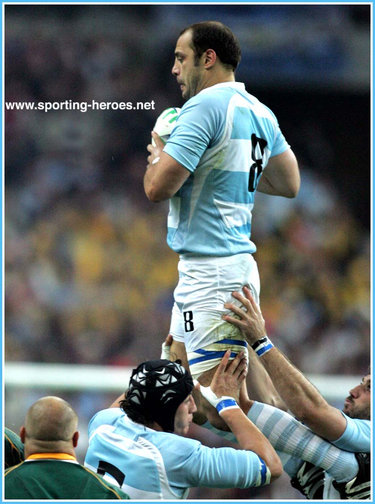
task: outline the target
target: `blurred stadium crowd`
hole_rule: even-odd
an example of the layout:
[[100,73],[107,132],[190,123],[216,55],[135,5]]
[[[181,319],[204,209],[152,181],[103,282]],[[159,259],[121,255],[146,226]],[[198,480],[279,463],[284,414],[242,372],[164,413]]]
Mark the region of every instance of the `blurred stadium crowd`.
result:
[[[18,15],[17,22],[7,23],[6,100],[28,101],[99,100],[155,100],[158,111],[135,111],[51,112],[7,111],[6,116],[6,250],[6,358],[10,360],[107,364],[130,364],[158,353],[160,342],[168,329],[172,290],[176,282],[176,257],[165,245],[165,204],[153,205],[146,200],[142,187],[147,145],[155,116],[173,100],[178,100],[173,79],[168,77],[170,57],[152,57],[153,68],[140,64],[144,59],[149,64],[152,39],[136,31],[139,12],[146,14],[144,21],[148,30],[152,25],[152,10],[140,11],[134,8],[124,30],[108,16],[109,29],[94,30],[103,19],[94,13],[91,17],[77,14],[73,22],[66,18],[38,16],[27,28],[27,16]],[[305,154],[294,147],[302,165],[302,190],[296,201],[259,196],[255,207],[253,237],[258,246],[257,258],[262,282],[261,302],[271,335],[305,371],[324,373],[361,373],[369,354],[369,234],[331,182],[304,165]],[[335,156],[332,145],[325,145],[311,123],[317,157],[315,164],[323,164]],[[300,138],[301,132],[288,132],[287,139]],[[173,51],[173,39],[166,46]]]
[[[5,172],[5,306],[6,322],[5,360],[120,365],[133,365],[158,355],[169,325],[173,289],[177,280],[177,257],[165,244],[167,203],[152,205],[145,197],[142,184],[149,135],[157,115],[168,106],[181,106],[181,98],[170,71],[176,34],[189,21],[179,20],[178,28],[158,37],[161,6],[128,7],[121,17],[118,8],[96,7],[89,12],[79,8],[56,6],[56,12],[38,6],[8,7],[6,30],[6,101],[58,101],[71,100],[155,101],[157,110],[123,112],[119,111],[57,112],[6,111],[5,118],[6,163]],[[258,82],[253,93],[273,109],[301,164],[302,189],[295,201],[258,195],[253,216],[253,238],[258,247],[257,257],[261,278],[261,305],[270,336],[305,373],[365,374],[370,356],[370,245],[369,222],[357,212],[355,187],[349,198],[334,176],[352,178],[353,160],[348,158],[348,148],[339,144],[348,142],[340,133],[340,117],[325,116],[310,120],[286,94],[263,93]],[[369,190],[369,164],[364,164],[362,184]],[[336,142],[327,139],[324,119],[336,133]],[[241,76],[252,92],[252,75]],[[359,110],[351,123],[366,121]],[[353,139],[357,146],[369,139]]]

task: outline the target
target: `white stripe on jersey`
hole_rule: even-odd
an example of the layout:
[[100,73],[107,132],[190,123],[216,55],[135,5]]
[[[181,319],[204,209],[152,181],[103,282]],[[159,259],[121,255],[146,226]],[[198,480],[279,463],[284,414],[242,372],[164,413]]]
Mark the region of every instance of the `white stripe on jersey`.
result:
[[[133,488],[128,485],[123,484],[121,488],[127,492],[132,499],[154,498],[161,499],[179,499],[180,497],[173,492],[169,485],[164,463],[163,458],[157,447],[145,439],[140,436],[136,441],[115,433],[116,426],[104,424],[97,428],[90,437],[89,442],[90,444],[95,436],[100,436],[106,443],[114,445],[117,448],[140,457],[151,459],[155,463],[157,470],[161,488],[161,494],[156,493]],[[114,479],[106,478],[113,483]],[[97,467],[92,470],[96,471]]]
[[214,202],[227,228],[237,227],[245,225],[248,223],[251,223],[252,211],[254,205],[253,203],[247,204],[233,203],[225,201],[220,201],[214,198]]

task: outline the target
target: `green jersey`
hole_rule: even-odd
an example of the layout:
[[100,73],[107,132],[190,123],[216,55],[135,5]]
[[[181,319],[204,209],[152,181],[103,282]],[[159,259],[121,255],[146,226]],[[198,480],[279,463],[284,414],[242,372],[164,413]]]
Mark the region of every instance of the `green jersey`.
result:
[[18,464],[24,460],[24,446],[19,436],[9,428],[5,427],[4,438],[5,465],[5,469],[13,466]]
[[20,464],[6,470],[4,480],[5,499],[18,499],[22,500],[33,499],[53,499],[114,500],[129,499],[128,495],[118,488],[105,481],[102,477],[81,465],[71,455],[57,454],[35,454]]

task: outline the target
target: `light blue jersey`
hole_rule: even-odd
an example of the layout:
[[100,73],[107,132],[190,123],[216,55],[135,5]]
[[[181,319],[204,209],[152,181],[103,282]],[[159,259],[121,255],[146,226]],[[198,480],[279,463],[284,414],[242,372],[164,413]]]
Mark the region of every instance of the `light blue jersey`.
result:
[[[354,477],[358,471],[358,464],[354,454],[338,449],[331,443],[316,435],[307,427],[286,412],[270,405],[254,402],[248,413],[248,417],[268,439],[282,460],[284,470],[292,477],[296,475],[297,471],[304,460],[324,469],[338,481],[345,481]],[[211,430],[217,434],[233,442],[236,441],[232,433],[219,431],[206,422],[203,426]]]
[[[339,439],[332,442],[335,446],[343,450],[347,450],[349,452],[358,452],[371,453],[371,420],[351,418],[341,412],[347,421],[346,429]],[[325,483],[323,497],[324,500],[332,499],[336,500],[340,498],[338,491],[332,485],[333,478],[327,475]]]
[[130,420],[120,408],[111,408],[98,412],[89,422],[89,445],[84,464],[91,469],[100,473],[110,482],[119,485],[133,499],[178,499],[185,498],[190,487],[202,486],[220,488],[245,488],[264,484],[269,471],[262,460],[255,453],[229,448],[214,449],[203,446],[200,442],[170,433],[156,431]]
[[[261,431],[269,440],[281,459],[284,470],[291,478],[295,477],[303,461],[308,461],[317,467],[321,467],[325,471],[322,477],[323,483],[323,500],[340,500],[340,494],[333,485],[333,481],[344,482],[349,481],[357,475],[359,467],[354,452],[370,452],[370,421],[350,418],[343,414],[348,420],[346,429],[342,436],[337,441],[329,442],[316,435],[307,427],[287,413],[272,406],[254,402],[248,413],[248,417]],[[231,432],[218,431],[207,422],[202,426],[233,442],[235,438]],[[306,489],[309,482],[309,475],[305,473],[304,478]],[[314,480],[313,485],[318,485],[318,480]]]
[[255,192],[262,173],[270,157],[280,154],[290,148],[281,132],[274,114],[255,97],[246,92],[244,84],[235,82],[225,82],[205,89],[187,101],[183,107],[164,151],[190,171],[191,175],[176,194],[170,201],[167,242],[172,249],[181,254],[223,256],[256,252],[256,246],[250,241],[252,212]]
[[355,452],[362,452],[369,453],[371,450],[371,424],[370,420],[358,419],[354,419],[349,417],[342,412],[342,415],[347,419],[347,425],[345,430],[341,437],[335,441],[331,442],[336,446],[344,450]]

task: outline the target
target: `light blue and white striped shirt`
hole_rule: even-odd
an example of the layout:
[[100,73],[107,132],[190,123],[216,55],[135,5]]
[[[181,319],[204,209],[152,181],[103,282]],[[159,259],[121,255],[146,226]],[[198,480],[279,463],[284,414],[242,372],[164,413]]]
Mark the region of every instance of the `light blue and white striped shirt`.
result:
[[342,411],[342,415],[346,418],[347,422],[346,429],[339,439],[331,442],[340,449],[355,452],[364,452],[369,453],[371,450],[371,421],[363,419],[351,418],[346,415]]
[[167,242],[172,249],[181,254],[223,256],[256,252],[256,246],[250,241],[252,213],[255,192],[261,175],[270,157],[280,154],[289,148],[272,111],[253,96],[246,92],[244,84],[236,82],[225,82],[205,89],[187,101],[183,107],[169,139],[163,150],[190,171],[191,175],[170,201]]

